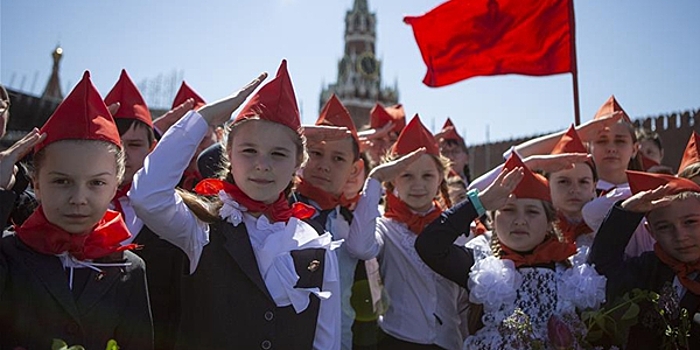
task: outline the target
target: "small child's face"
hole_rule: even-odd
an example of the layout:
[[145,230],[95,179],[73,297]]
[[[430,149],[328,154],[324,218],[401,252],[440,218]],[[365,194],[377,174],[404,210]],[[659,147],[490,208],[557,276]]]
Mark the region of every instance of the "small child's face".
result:
[[36,195],[42,206],[45,215],[49,222],[72,234],[88,234],[104,215],[114,195],[119,184],[117,174],[116,156],[110,149],[108,145],[100,142],[85,142],[59,141],[49,145],[45,148],[43,161],[34,182]]
[[469,156],[464,150],[461,145],[451,140],[440,143],[440,153],[444,156],[450,159],[452,169],[459,174],[463,172],[465,167],[469,160]]
[[663,152],[656,144],[653,140],[647,140],[640,141],[640,151],[643,155],[659,164],[662,162],[663,156]]
[[130,129],[122,135],[120,136],[122,144],[126,157],[124,178],[122,183],[130,183],[132,180],[135,173],[142,168],[146,157],[150,152],[152,146],[149,142],[149,131],[146,126],[141,126],[137,123],[133,123]]
[[550,174],[549,180],[552,203],[556,209],[571,219],[581,217],[581,211],[583,206],[595,197],[595,182],[593,178],[592,169],[587,165],[583,163],[575,163],[573,168],[558,171]]
[[303,170],[303,174],[304,180],[317,187],[335,196],[339,196],[343,192],[343,188],[350,178],[357,174],[360,171],[358,163],[354,159],[352,138],[348,137],[340,140],[326,141],[312,144],[307,146],[309,158]]
[[494,223],[494,228],[501,243],[505,244],[509,248],[519,252],[526,252],[534,249],[543,242],[551,225],[547,220],[546,212],[541,200],[525,198],[520,199],[510,198],[505,206],[495,212]]
[[430,209],[437,194],[441,183],[443,180],[443,175],[439,170],[435,159],[431,155],[423,154],[417,160],[412,163],[392,181],[399,198],[411,209],[418,212],[424,212]]
[[228,154],[231,165],[231,171],[235,184],[247,195],[253,199],[268,204],[275,202],[291,181],[298,166],[298,159],[297,146],[295,142],[296,135],[292,130],[281,124],[259,120],[252,120],[236,127],[228,137],[232,137]]
[[700,259],[700,199],[694,198],[687,198],[674,200],[667,206],[655,209],[647,214],[647,223],[649,230],[664,251],[674,258],[682,262],[694,262]]

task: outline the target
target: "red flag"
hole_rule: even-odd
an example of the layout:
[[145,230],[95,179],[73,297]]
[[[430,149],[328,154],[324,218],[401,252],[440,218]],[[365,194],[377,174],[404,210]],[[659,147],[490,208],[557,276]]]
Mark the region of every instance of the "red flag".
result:
[[572,72],[574,65],[572,52],[573,10],[572,0],[449,0],[422,16],[404,18],[404,22],[412,26],[416,40],[428,70],[423,82],[430,87],[445,86],[471,77],[506,74],[518,74],[538,76]]

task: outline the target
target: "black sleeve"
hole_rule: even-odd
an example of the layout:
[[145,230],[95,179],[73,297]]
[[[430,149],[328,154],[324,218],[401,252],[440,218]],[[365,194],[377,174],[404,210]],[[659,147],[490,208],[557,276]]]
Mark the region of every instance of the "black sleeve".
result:
[[457,246],[453,244],[456,238],[463,233],[469,231],[471,222],[477,217],[477,213],[471,202],[467,199],[451,208],[426,227],[416,240],[415,247],[422,260],[433,270],[444,277],[466,288],[469,276],[469,272],[474,262],[473,253],[465,247]]
[[0,230],[4,230],[8,225],[9,219],[11,214],[14,209],[15,205],[15,201],[17,196],[15,192],[11,190],[0,190],[0,222],[3,226]]
[[649,274],[653,270],[646,268],[650,259],[645,258],[646,254],[641,257],[636,257],[624,260],[624,251],[631,237],[645,214],[626,211],[621,207],[618,201],[611,209],[598,230],[588,257],[588,262],[593,265],[599,273],[607,277],[606,294],[610,301],[634,288],[642,288],[650,278]]

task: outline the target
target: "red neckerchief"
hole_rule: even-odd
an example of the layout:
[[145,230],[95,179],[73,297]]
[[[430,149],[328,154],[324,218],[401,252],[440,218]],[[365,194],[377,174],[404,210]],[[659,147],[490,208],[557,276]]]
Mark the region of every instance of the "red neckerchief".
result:
[[340,197],[334,196],[323,190],[315,186],[301,178],[299,183],[297,184],[296,189],[300,194],[318,204],[321,210],[325,210],[334,208],[339,205],[348,208],[359,200],[359,195],[349,199],[342,193]]
[[121,245],[121,242],[131,237],[129,232],[119,212],[108,210],[102,218],[90,233],[81,235],[69,233],[55,225],[51,224],[45,217],[42,206],[39,206],[27,220],[20,226],[16,228],[16,235],[23,242],[37,252],[48,255],[57,255],[67,252],[78,260],[97,259],[114,253],[137,248],[136,244]]
[[439,217],[442,211],[438,202],[434,200],[433,203],[434,207],[433,210],[423,216],[415,213],[401,200],[397,197],[390,193],[386,193],[387,204],[384,216],[406,224],[410,230],[417,235],[421,233],[426,226]]
[[560,214],[558,216],[558,227],[567,242],[576,243],[576,239],[580,236],[584,234],[591,233],[592,229],[582,220],[578,223],[571,223],[564,215]]
[[532,253],[524,254],[514,251],[502,243],[500,245],[502,253],[501,255],[501,259],[505,259],[512,260],[517,268],[521,266],[533,266],[560,262],[564,261],[572,255],[576,253],[576,247],[574,243],[568,242],[561,242],[557,239],[550,236],[537,246]]
[[186,170],[183,175],[180,188],[191,192],[202,179],[202,175],[197,171],[192,171]]
[[119,188],[118,189],[115,195],[112,200],[112,205],[114,206],[115,210],[121,213],[123,218],[125,218],[125,216],[121,203],[119,199],[126,196],[131,186],[131,182],[128,183],[123,185]]
[[700,272],[700,260],[693,263],[683,263],[672,257],[660,247],[659,243],[655,243],[654,247],[654,251],[656,255],[661,261],[663,263],[670,267],[675,273],[681,284],[694,294],[700,296],[700,282],[695,281],[687,276],[694,272]]
[[222,190],[238,203],[246,208],[249,212],[256,213],[261,213],[267,216],[273,222],[277,222],[281,221],[286,222],[293,216],[299,219],[306,219],[311,217],[316,212],[313,208],[307,205],[297,202],[291,207],[283,193],[280,193],[279,197],[274,203],[268,204],[252,199],[237,186],[229,182],[216,179],[209,178],[200,181],[194,189],[196,193],[209,196],[217,195]]
[[476,236],[482,235],[484,234],[488,231],[486,227],[481,221],[479,218],[473,220],[475,227],[471,230],[475,237]]

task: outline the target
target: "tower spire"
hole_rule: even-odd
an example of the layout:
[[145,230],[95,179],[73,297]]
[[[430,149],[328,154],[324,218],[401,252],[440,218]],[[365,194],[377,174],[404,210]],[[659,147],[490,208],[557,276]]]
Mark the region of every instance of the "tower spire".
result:
[[62,57],[63,51],[59,44],[58,44],[53,52],[52,51],[53,65],[52,72],[46,87],[41,97],[43,99],[50,99],[59,101],[63,99],[63,95],[60,88],[59,69],[60,61]]

